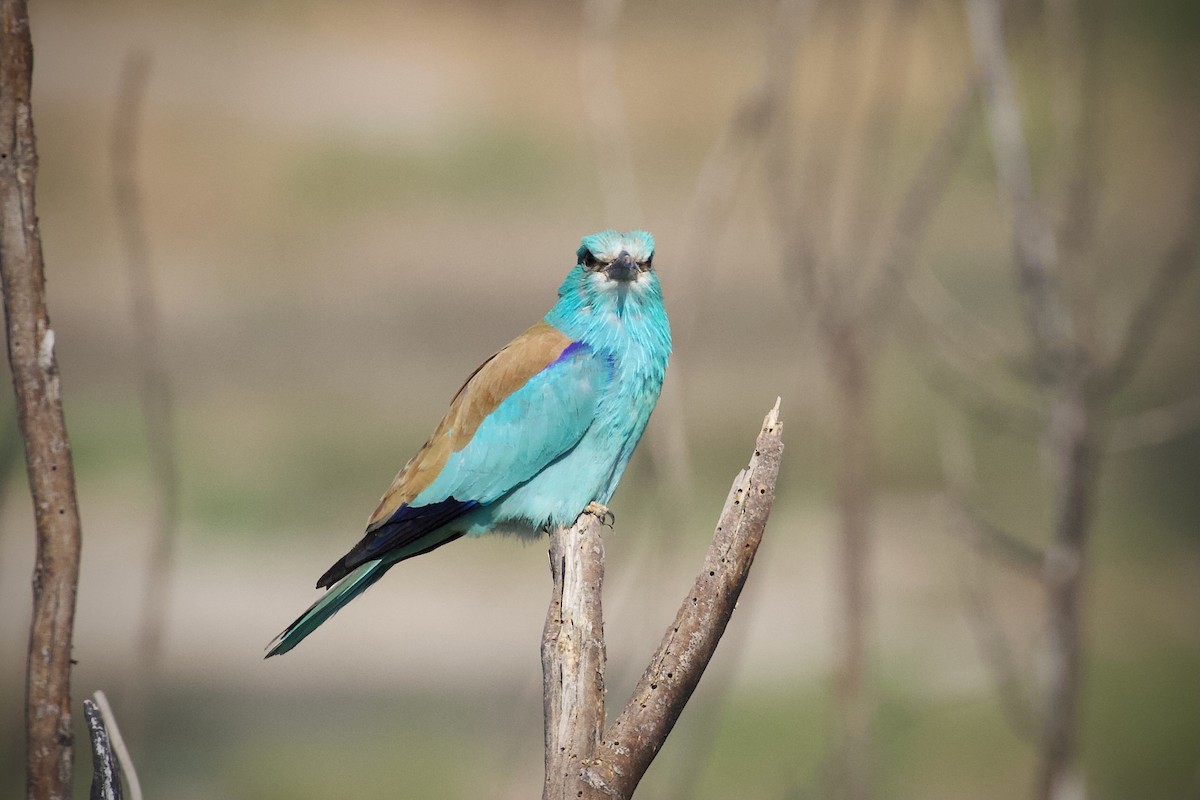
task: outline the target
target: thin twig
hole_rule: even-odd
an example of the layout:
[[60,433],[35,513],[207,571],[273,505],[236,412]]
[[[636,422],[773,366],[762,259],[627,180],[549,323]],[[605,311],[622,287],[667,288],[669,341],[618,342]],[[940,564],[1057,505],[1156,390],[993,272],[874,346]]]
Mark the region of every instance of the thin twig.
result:
[[1052,0],[1046,6],[1046,26],[1052,57],[1059,62],[1049,70],[1054,91],[1054,111],[1058,119],[1060,152],[1070,154],[1060,159],[1069,169],[1062,182],[1062,208],[1057,235],[1059,263],[1071,309],[1077,346],[1091,363],[1097,360],[1097,305],[1095,273],[1091,263],[1097,232],[1099,188],[1103,174],[1101,154],[1104,126],[1101,118],[1102,102],[1102,76],[1106,61],[1100,52],[1103,22],[1106,12],[1103,7],[1091,3],[1083,14],[1074,0]]
[[905,298],[919,316],[920,328],[917,333],[936,342],[940,347],[954,350],[953,363],[974,372],[978,381],[984,369],[995,365],[1010,377],[1027,378],[1029,374],[1027,348],[1020,346],[999,330],[980,318],[978,313],[967,308],[950,291],[923,259],[914,259],[912,263],[921,267],[911,270],[904,284]]
[[[1033,707],[1013,655],[1013,649],[1000,623],[993,598],[988,588],[986,563],[982,556],[985,545],[984,529],[968,509],[977,490],[975,463],[969,440],[961,422],[952,425],[952,419],[941,418],[938,428],[938,450],[952,511],[951,527],[968,534],[975,556],[973,569],[960,569],[960,585],[968,618],[985,664],[992,673],[997,694],[1003,710],[1015,732],[1023,738],[1032,740],[1036,734],[1036,721]],[[1039,578],[1044,559],[1037,557],[1032,574]],[[1005,533],[1004,541],[1020,541]]]
[[869,14],[865,5],[855,12],[861,15],[860,30],[866,29],[865,42],[859,49],[863,60],[851,90],[848,119],[836,144],[838,155],[828,198],[830,221],[827,243],[827,255],[834,266],[853,262],[865,256],[853,246],[869,239],[862,235],[862,220],[871,218],[870,199],[866,189],[867,175],[873,150],[880,149],[879,133],[891,130],[907,76],[907,46],[911,41],[911,31],[903,29],[898,13],[903,11],[902,2],[892,1],[872,4]]
[[1046,566],[1046,555],[1043,549],[1027,542],[1022,538],[998,525],[982,519],[966,505],[961,509],[965,516],[964,528],[970,536],[973,545],[981,553],[1000,557],[1008,565],[1030,578],[1040,578]]
[[[161,316],[157,300],[158,294],[144,226],[143,202],[136,170],[139,136],[151,64],[148,52],[134,51],[127,56],[120,80],[111,148],[114,201],[126,256],[138,389],[149,452],[150,470],[155,490],[154,534],[146,567],[146,579],[137,649],[137,668],[130,677],[138,688],[129,697],[140,698],[152,689],[162,656],[173,556],[179,521],[179,482],[175,440],[174,407],[163,353]],[[141,715],[135,713],[133,718],[136,723]]]
[[1021,117],[1005,51],[999,4],[994,0],[966,0],[972,49],[983,79],[983,99],[1001,192],[1011,206],[1013,251],[1019,280],[1018,285],[1028,326],[1032,335],[1040,382],[1048,381],[1061,366],[1064,344],[1070,339],[1070,327],[1061,304],[1053,273],[1057,257],[1053,235],[1037,205]]
[[33,610],[27,659],[25,728],[26,734],[26,796],[40,800],[65,800],[71,796],[72,733],[70,690],[72,642],[79,572],[81,535],[72,459],[63,413],[61,387],[55,352],[55,335],[50,326],[46,303],[44,267],[35,200],[37,157],[30,97],[33,50],[25,0],[0,1],[0,271],[7,332],[8,355],[34,510],[37,542],[33,581]]
[[995,690],[1002,710],[1013,732],[1026,741],[1037,741],[1038,720],[1009,641],[997,614],[996,603],[988,585],[988,576],[981,560],[977,559],[975,570],[961,569],[960,586],[970,625],[983,659],[993,676]]
[[[974,353],[966,346],[950,346],[950,339],[940,339],[935,343],[939,351],[935,354],[927,353],[928,348],[914,347],[917,368],[923,373],[924,380],[934,391],[969,409],[981,420],[996,430],[1015,432],[1035,439],[1044,422],[1044,410],[1023,386],[1007,381],[995,380],[986,370],[988,365],[976,362]],[[932,332],[929,326],[923,326],[914,331],[912,326],[906,326],[907,334],[915,338],[926,337]]]
[[1200,152],[1198,152],[1189,194],[1185,202],[1181,229],[1176,240],[1155,274],[1146,295],[1134,308],[1119,340],[1114,356],[1108,365],[1101,370],[1101,391],[1104,396],[1110,395],[1125,386],[1143,360],[1164,318],[1167,307],[1181,292],[1180,287],[1200,265]]
[[872,322],[877,337],[885,327],[878,323],[879,315],[895,307],[894,298],[896,290],[908,286],[920,246],[935,211],[944,195],[955,167],[961,159],[970,130],[971,112],[977,96],[980,81],[978,73],[972,73],[950,107],[936,137],[929,147],[916,173],[910,181],[879,253],[871,262],[880,265],[872,271],[866,269],[868,282],[864,300],[858,312],[863,321]]
[[[763,72],[759,80],[739,102],[721,135],[705,157],[689,200],[689,207],[680,262],[690,267],[707,262],[718,236],[727,226],[726,222],[738,183],[745,176],[753,156],[768,139],[769,134],[786,113],[793,82],[798,48],[814,5],[812,0],[779,0],[766,39]],[[700,304],[700,283],[694,277],[681,287],[689,293],[673,315],[673,326],[684,337],[697,325]]]
[[[773,225],[779,244],[783,278],[795,285],[796,298],[806,310],[823,308],[830,304],[834,290],[827,274],[828,253],[821,251],[819,231],[828,228],[833,205],[822,201],[829,190],[834,145],[819,134],[817,122],[835,116],[840,92],[834,90],[838,55],[844,50],[836,44],[848,26],[847,13],[837,14],[833,46],[823,49],[810,48],[803,53],[805,66],[817,71],[810,61],[812,51],[823,52],[827,55],[814,88],[817,95],[811,102],[820,111],[806,116],[793,114],[798,104],[791,89],[794,67],[782,74],[780,98],[767,144],[764,180]],[[810,2],[803,5],[805,23],[813,16],[815,3]],[[794,144],[798,135],[806,145],[804,155],[797,157]],[[818,327],[826,323],[825,315],[806,315]],[[789,53],[791,61],[797,61],[799,53]],[[815,81],[809,80],[802,85],[807,88]]]

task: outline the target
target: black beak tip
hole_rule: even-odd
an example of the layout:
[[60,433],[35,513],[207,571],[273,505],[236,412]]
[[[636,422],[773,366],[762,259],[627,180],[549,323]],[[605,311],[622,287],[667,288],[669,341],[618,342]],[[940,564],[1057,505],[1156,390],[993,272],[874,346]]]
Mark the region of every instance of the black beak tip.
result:
[[636,276],[637,270],[636,265],[628,252],[622,251],[618,256],[605,270],[606,274],[612,279],[626,281],[632,280]]

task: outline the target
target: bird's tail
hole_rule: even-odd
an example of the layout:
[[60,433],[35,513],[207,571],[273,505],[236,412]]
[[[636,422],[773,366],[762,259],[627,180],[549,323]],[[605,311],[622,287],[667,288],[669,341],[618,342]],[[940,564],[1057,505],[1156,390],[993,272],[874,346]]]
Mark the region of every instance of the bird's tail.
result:
[[336,583],[316,602],[268,645],[266,657],[282,654],[289,651],[344,606],[378,580],[394,562],[386,563],[381,560],[374,560],[362,565]]

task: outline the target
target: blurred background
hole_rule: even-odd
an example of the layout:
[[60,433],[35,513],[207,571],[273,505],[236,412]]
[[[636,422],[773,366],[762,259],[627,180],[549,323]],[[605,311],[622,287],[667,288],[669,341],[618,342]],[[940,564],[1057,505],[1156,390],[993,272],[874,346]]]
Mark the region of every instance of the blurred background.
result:
[[[1068,322],[1071,359],[1031,332],[1037,303],[1016,277],[1012,181],[998,180],[988,108],[988,3],[620,2],[42,2],[32,5],[40,228],[85,534],[75,640],[74,698],[108,692],[148,795],[156,798],[537,797],[542,771],[539,641],[550,588],[544,548],[508,540],[463,541],[401,566],[290,655],[264,663],[263,646],[315,598],[312,582],[353,543],[390,478],[427,436],[466,374],[549,309],[582,235],[608,227],[650,229],[676,342],[664,398],[613,502],[606,589],[610,715],[622,705],[700,564],[718,512],[769,407],[781,395],[787,449],[774,513],[746,591],[715,660],[638,793],[649,798],[1006,798],[1036,796],[1048,763],[1046,724],[1061,708],[1061,648],[1075,640],[1082,661],[1077,756],[1056,768],[1058,797],[1200,799],[1200,281],[1194,276],[1200,122],[1200,12],[1194,2],[1010,2],[1002,18],[1035,211],[1053,247],[1038,250],[1057,278],[1051,311]],[[19,796],[23,782],[22,696],[33,550],[32,517],[9,392],[0,401],[0,796]],[[151,349],[174,403],[167,448],[178,470],[178,524],[167,567],[152,564],[162,477],[143,411],[135,291],[119,209],[145,237],[160,337]],[[114,201],[113,135],[121,116],[131,178],[141,204]],[[1083,408],[1084,474],[1062,459],[1063,413]],[[146,598],[152,571],[166,578],[150,595],[163,638],[146,649]],[[1079,625],[1063,627],[1054,585],[1080,601]],[[90,779],[85,746],[77,749],[77,784]],[[149,56],[143,73],[127,71],[131,52]],[[1066,531],[1063,508],[1083,511],[1083,522]]]

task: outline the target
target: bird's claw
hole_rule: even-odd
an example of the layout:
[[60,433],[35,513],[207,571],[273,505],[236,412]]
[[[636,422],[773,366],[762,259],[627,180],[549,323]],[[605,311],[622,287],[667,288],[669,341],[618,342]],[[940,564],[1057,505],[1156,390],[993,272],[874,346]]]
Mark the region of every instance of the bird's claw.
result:
[[605,505],[592,500],[584,510],[584,513],[592,514],[600,519],[602,525],[611,529],[614,525],[615,521],[615,516]]

